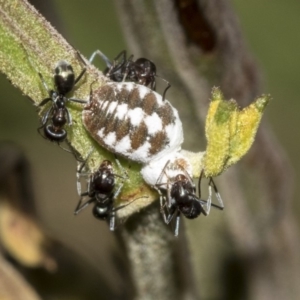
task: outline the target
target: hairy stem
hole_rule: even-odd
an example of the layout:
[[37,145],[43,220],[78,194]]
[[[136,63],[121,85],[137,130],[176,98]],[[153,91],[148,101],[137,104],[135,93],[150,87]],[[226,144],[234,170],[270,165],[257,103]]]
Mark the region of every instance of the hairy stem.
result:
[[[258,134],[256,143],[239,166],[229,169],[217,182],[225,204],[224,218],[210,218],[189,222],[189,228],[194,234],[189,238],[193,249],[193,260],[200,262],[193,266],[197,274],[198,281],[209,280],[214,289],[209,290],[201,285],[201,292],[208,298],[234,298],[234,294],[225,295],[222,291],[234,293],[229,286],[230,282],[223,279],[231,275],[222,269],[230,259],[239,262],[248,281],[243,293],[248,292],[249,299],[272,299],[293,298],[300,293],[295,279],[300,277],[299,271],[295,267],[299,261],[299,255],[296,250],[299,246],[299,238],[291,208],[292,173],[284,151],[265,121]],[[179,110],[185,133],[185,144],[191,150],[198,150],[204,143],[203,133],[198,131],[204,125],[210,91],[213,86],[220,86],[227,99],[234,98],[241,106],[245,106],[261,93],[261,78],[260,71],[247,47],[235,14],[228,0],[194,0],[190,1],[174,0],[141,1],[130,0],[125,2],[115,1],[121,20],[123,29],[130,49],[137,57],[142,55],[156,62],[158,68],[157,73],[171,83],[172,87],[168,92],[168,97]],[[232,257],[225,256],[223,246],[213,251],[211,245],[215,235],[209,235],[213,230],[213,223],[219,230],[227,232],[226,243],[228,239],[233,242]],[[216,278],[207,274],[218,274],[220,280],[216,282]],[[288,286],[285,278],[290,278]],[[271,273],[271,279],[265,272]],[[201,227],[196,227],[201,221]]]

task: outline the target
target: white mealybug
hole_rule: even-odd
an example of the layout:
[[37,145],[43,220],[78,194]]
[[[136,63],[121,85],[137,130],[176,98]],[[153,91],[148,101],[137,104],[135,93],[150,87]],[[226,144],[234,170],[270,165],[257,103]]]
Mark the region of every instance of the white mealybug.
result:
[[168,225],[176,213],[176,222],[175,235],[178,235],[180,212],[188,218],[195,218],[201,214],[207,215],[210,209],[211,201],[211,184],[210,184],[208,201],[200,200],[196,195],[196,190],[192,180],[192,167],[186,158],[180,153],[183,136],[182,124],[177,111],[170,103],[155,92],[146,87],[133,83],[124,82],[120,83],[110,82],[95,91],[91,91],[90,101],[85,105],[82,116],[84,125],[94,139],[102,146],[112,152],[133,161],[143,164],[141,173],[146,183],[156,189],[160,195],[161,210],[165,221]]
[[96,90],[91,92],[90,101],[85,105],[82,116],[84,125],[94,139],[102,146],[110,151],[126,158],[130,160],[145,164],[151,161],[180,150],[183,139],[183,135],[182,124],[179,118],[177,110],[166,100],[163,101],[162,97],[157,93],[144,86],[133,83],[118,83],[110,82]]

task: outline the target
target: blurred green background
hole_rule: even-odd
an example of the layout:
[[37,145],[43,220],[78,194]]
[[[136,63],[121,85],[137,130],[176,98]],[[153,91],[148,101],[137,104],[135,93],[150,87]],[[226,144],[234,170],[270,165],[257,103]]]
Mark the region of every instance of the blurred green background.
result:
[[[73,212],[78,200],[75,182],[75,173],[76,163],[72,156],[44,139],[36,132],[39,122],[35,108],[27,98],[21,96],[20,92],[11,86],[2,74],[0,80],[1,97],[0,108],[0,140],[11,140],[22,146],[32,164],[38,201],[38,209],[49,231],[62,238],[67,242],[77,241],[75,247],[79,253],[83,253],[92,264],[95,256],[86,254],[86,251],[97,252],[98,262],[96,266],[101,266],[102,272],[107,263],[105,253],[105,246],[115,243],[108,233],[107,225],[91,217],[90,213],[86,212],[75,218]],[[298,31],[300,24],[300,0],[281,1],[277,0],[269,1],[254,0],[250,1],[234,1],[233,3],[249,46],[260,65],[263,72],[265,81],[263,92],[272,94],[273,100],[267,109],[264,118],[268,120],[278,139],[285,149],[295,172],[295,199],[294,203],[295,213],[300,214],[300,203],[297,201],[300,189],[297,183],[298,174],[300,174],[300,163],[297,156],[300,151],[300,145],[297,132],[300,125],[298,92],[300,94],[300,35]],[[73,1],[69,0],[59,1],[52,1],[56,13],[59,20],[58,25],[66,39],[85,56],[89,57],[94,50],[99,49],[113,59],[126,46],[112,1],[108,0],[101,0]],[[92,239],[98,245],[93,249],[84,249]],[[106,233],[105,237],[94,230],[96,226]],[[97,65],[102,69],[103,65],[100,61]],[[230,201],[226,201],[227,205],[231,205]]]
[[261,1],[257,0],[247,1],[239,1],[235,0],[233,2],[249,47],[253,52],[262,70],[264,77],[264,92],[272,94],[273,100],[271,104],[267,109],[265,118],[269,121],[270,125],[287,154],[295,174],[295,183],[294,204],[295,212],[298,216],[300,212],[300,204],[298,200],[300,191],[298,180],[300,172],[300,162],[298,157],[300,152],[300,145],[298,129],[300,125],[299,111],[300,105],[299,100],[300,86],[299,82],[300,74],[300,35],[298,31],[300,24],[300,2],[296,0],[278,1],[280,0],[268,1]]

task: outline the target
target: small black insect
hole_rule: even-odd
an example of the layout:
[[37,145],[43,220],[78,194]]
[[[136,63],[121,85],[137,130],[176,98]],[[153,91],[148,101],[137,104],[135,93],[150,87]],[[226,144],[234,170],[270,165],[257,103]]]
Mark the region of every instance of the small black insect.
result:
[[[129,56],[128,58],[125,50],[118,54],[116,58],[111,62],[100,50],[96,50],[92,55],[89,61],[92,62],[97,54],[103,59],[106,64],[107,68],[104,70],[104,74],[111,80],[116,82],[131,81],[145,86],[149,86],[152,90],[156,90],[156,77],[160,77],[156,73],[156,68],[155,64],[151,61],[145,58],[140,58],[135,61],[133,59],[133,55]],[[166,92],[171,86],[169,82],[162,78],[161,79],[165,81],[167,85],[163,93],[163,99],[165,99]]]
[[[93,215],[98,219],[103,220],[108,220],[110,225],[110,230],[114,232],[115,226],[115,215],[116,211],[130,204],[131,202],[127,204],[114,208],[114,201],[120,193],[123,186],[123,182],[119,184],[118,188],[115,190],[115,178],[118,177],[124,180],[128,179],[127,173],[122,167],[119,161],[116,159],[117,164],[121,169],[123,173],[123,176],[114,173],[113,167],[111,161],[105,160],[101,163],[99,169],[93,173],[87,173],[83,174],[83,170],[85,166],[87,160],[84,161],[79,168],[77,173],[78,183],[77,187],[79,195],[81,197],[75,209],[74,214],[76,215],[85,208],[92,203],[94,203],[93,211]],[[86,192],[81,192],[81,186],[79,182],[79,178],[83,175],[89,175],[88,182],[88,188]],[[84,197],[90,198],[82,204]]]
[[[40,104],[38,105],[39,107],[43,106],[50,101],[52,101],[51,107],[47,110],[43,116],[41,121],[42,125],[38,128],[38,132],[45,138],[55,142],[59,143],[65,140],[67,133],[64,127],[65,124],[72,125],[72,119],[67,107],[66,108],[66,103],[69,101],[80,103],[86,103],[87,101],[74,98],[67,98],[66,95],[73,90],[78,81],[82,78],[87,68],[84,68],[76,79],[72,66],[67,62],[62,60],[57,63],[54,72],[54,77],[53,75],[55,90],[50,90],[47,85],[41,73],[38,73],[43,85],[47,91],[49,95],[49,97],[42,100]],[[39,131],[43,128],[43,134]],[[84,63],[83,59],[81,59]]]
[[[174,179],[169,180],[169,182],[157,184],[156,187],[160,195],[160,205],[164,220],[166,224],[169,224],[172,220],[175,215],[176,217],[174,235],[178,236],[179,231],[180,219],[180,215],[183,214],[186,218],[191,219],[197,218],[201,213],[205,216],[209,214],[211,206],[223,210],[224,206],[220,195],[211,177],[209,180],[209,196],[207,201],[200,199],[200,185],[202,174],[199,179],[199,198],[196,194],[196,188],[191,178],[187,172],[183,172],[186,174],[177,174]],[[220,206],[211,203],[212,194],[211,187],[213,187],[220,205]],[[165,195],[162,194],[161,188],[164,184],[167,189]]]

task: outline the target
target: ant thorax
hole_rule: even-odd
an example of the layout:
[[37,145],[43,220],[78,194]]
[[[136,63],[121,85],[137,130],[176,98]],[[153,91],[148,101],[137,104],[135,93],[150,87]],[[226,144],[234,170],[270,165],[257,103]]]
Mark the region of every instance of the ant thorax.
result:
[[183,135],[182,124],[177,111],[167,100],[163,100],[159,94],[144,86],[129,82],[116,83],[114,82],[109,82],[95,91],[91,91],[90,100],[85,106],[82,115],[83,124],[90,134],[101,146],[114,153],[124,157],[130,160],[145,164],[154,160],[158,160],[166,155],[177,152],[181,149],[181,145],[183,141]]

